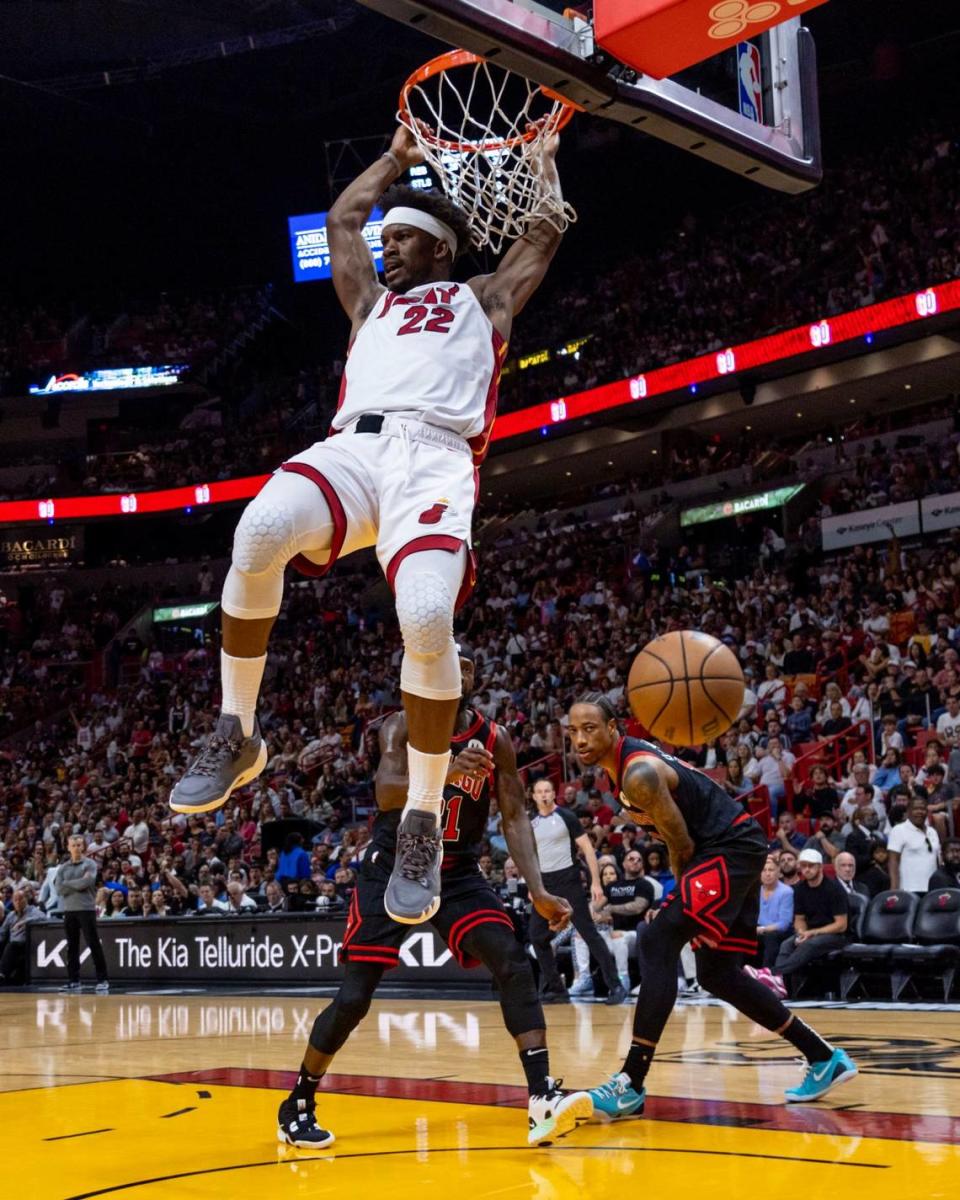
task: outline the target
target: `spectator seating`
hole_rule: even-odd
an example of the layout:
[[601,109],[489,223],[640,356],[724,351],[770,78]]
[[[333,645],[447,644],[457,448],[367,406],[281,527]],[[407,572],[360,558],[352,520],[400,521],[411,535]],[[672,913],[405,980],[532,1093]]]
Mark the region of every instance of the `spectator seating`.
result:
[[898,1000],[909,985],[917,995],[916,979],[942,982],[944,1003],[949,1001],[960,960],[960,889],[936,889],[923,896],[917,907],[912,930],[916,945],[895,945],[892,949],[892,991],[894,1000]]
[[879,893],[871,901],[863,917],[861,928],[861,940],[850,944],[839,952],[844,969],[841,980],[841,999],[847,1000],[855,988],[861,987],[864,977],[880,975],[884,979],[887,989],[891,991],[892,963],[893,952],[895,944],[908,943],[912,940],[918,900],[914,894],[903,891],[888,890]]

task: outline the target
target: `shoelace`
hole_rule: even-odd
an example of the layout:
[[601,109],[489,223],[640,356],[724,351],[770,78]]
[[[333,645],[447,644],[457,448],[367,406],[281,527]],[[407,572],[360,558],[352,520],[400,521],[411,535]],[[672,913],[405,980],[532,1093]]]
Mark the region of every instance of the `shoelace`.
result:
[[399,833],[398,838],[398,857],[400,861],[400,874],[405,878],[420,882],[433,864],[437,846],[437,838],[419,834]]
[[627,1085],[620,1079],[612,1079],[593,1090],[602,1098],[614,1098],[623,1095],[627,1089]]
[[200,753],[192,768],[192,774],[213,775],[217,773],[221,764],[223,752],[228,751],[231,757],[235,758],[240,754],[241,746],[238,740],[224,737],[213,733],[207,745]]

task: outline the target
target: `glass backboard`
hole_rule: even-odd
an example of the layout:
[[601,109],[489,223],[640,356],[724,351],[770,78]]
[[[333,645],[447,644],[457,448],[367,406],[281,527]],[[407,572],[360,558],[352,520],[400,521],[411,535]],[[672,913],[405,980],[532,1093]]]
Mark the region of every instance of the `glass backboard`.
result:
[[657,80],[641,74],[596,49],[590,19],[574,14],[557,12],[533,0],[362,0],[365,6],[455,46],[479,54],[556,91],[595,116],[621,122],[771,188],[797,193],[815,186],[822,177],[815,51],[812,37],[796,17],[673,78]]

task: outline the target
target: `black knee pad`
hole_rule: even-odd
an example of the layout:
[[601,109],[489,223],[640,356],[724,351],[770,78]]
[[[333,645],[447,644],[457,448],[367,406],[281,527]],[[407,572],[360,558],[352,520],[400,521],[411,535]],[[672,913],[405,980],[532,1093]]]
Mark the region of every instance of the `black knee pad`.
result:
[[348,964],[343,984],[331,1003],[316,1017],[309,1039],[310,1046],[319,1053],[329,1055],[337,1053],[368,1012],[373,995],[383,973],[383,967],[373,964]]
[[502,924],[488,924],[479,926],[467,936],[470,954],[480,960],[490,971],[497,983],[504,1020],[508,1032],[515,1037],[533,1030],[545,1028],[545,1022],[535,983],[532,966],[526,953],[514,934]]

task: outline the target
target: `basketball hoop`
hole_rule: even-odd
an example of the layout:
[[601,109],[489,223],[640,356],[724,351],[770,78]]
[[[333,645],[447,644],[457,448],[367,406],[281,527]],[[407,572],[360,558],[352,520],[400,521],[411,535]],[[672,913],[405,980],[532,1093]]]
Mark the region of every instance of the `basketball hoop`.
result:
[[397,119],[411,131],[427,161],[440,178],[445,194],[467,212],[475,246],[499,253],[505,241],[521,236],[534,221],[545,220],[561,233],[576,219],[576,212],[550,186],[541,169],[543,146],[547,138],[567,125],[577,108],[558,94],[465,50],[453,50],[431,60],[409,76],[401,91]]

